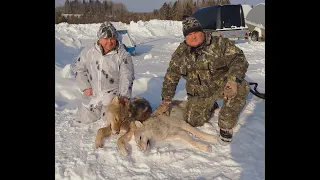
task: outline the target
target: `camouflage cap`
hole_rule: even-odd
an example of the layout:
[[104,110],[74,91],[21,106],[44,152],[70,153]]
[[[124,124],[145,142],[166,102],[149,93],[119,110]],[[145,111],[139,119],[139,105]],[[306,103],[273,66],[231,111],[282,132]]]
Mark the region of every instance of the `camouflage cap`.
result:
[[185,36],[192,32],[201,31],[203,32],[203,30],[201,25],[199,21],[193,17],[185,17],[183,21],[182,22],[183,28],[183,32],[184,36]]
[[97,35],[99,39],[102,38],[109,38],[113,37],[117,38],[117,33],[115,28],[109,21],[105,21],[107,22],[102,23],[100,27],[98,33],[97,31]]

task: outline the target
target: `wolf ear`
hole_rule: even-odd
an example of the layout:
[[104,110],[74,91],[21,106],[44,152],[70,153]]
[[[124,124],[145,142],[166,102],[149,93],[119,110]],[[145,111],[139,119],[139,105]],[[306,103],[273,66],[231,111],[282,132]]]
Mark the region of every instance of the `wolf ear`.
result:
[[146,113],[148,109],[148,107],[145,107],[144,111],[143,109],[143,113]]
[[119,104],[119,97],[117,96],[115,96],[112,101],[113,103],[118,104]]
[[131,101],[127,101],[127,103],[125,103],[126,108],[127,107],[130,107],[131,103]]
[[143,127],[143,124],[139,121],[135,121],[135,124],[137,128],[139,128]]

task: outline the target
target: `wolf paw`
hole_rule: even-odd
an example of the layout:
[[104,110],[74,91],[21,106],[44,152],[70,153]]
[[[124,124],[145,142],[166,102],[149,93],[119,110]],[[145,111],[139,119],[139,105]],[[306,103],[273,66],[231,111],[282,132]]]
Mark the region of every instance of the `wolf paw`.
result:
[[98,149],[99,147],[102,148],[104,144],[103,143],[103,134],[102,129],[99,129],[96,137],[95,144],[95,148]]
[[103,138],[99,139],[96,139],[95,143],[95,147],[96,149],[101,148],[102,148],[104,144],[103,145],[102,139]]
[[207,145],[207,147],[206,151],[210,153],[212,152],[212,148],[211,145]]
[[120,149],[119,151],[122,156],[127,156],[128,155],[128,151],[125,149]]

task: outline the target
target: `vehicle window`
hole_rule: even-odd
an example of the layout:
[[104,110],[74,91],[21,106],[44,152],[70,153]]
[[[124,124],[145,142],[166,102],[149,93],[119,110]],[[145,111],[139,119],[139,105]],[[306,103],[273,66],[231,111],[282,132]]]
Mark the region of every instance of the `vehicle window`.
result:
[[222,27],[227,28],[231,28],[231,26],[241,27],[239,26],[243,25],[241,23],[241,15],[240,10],[241,10],[239,6],[223,6],[221,9],[221,15],[222,23]]
[[217,11],[217,7],[206,7],[208,8],[204,8],[197,11],[191,16],[195,18],[201,23],[203,29],[216,29]]

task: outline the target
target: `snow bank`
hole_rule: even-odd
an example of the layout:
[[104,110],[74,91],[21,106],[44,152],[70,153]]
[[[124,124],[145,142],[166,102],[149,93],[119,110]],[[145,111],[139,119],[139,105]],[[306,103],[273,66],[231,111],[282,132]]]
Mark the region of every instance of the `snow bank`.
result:
[[[126,29],[128,31],[135,43],[139,44],[143,42],[146,42],[151,39],[155,39],[167,37],[179,38],[183,37],[182,30],[182,25],[181,21],[157,20],[151,20],[146,22],[142,21],[134,22],[132,21],[128,24],[120,22],[112,22],[117,30]],[[56,38],[63,41],[68,38],[73,40],[78,39],[87,40],[96,39],[96,34],[100,26],[100,23],[92,24],[73,24],[61,23],[55,25],[56,33]],[[63,37],[60,35],[66,35]]]

